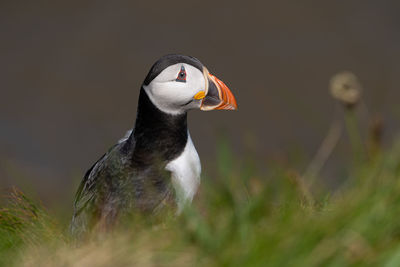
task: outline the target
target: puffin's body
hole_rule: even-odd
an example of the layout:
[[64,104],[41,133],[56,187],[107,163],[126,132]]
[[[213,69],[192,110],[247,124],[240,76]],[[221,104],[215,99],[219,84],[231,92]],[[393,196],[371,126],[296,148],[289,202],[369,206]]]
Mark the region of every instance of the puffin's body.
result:
[[191,201],[199,185],[201,169],[200,161],[189,134],[187,126],[187,111],[193,109],[209,110],[216,109],[237,109],[236,101],[226,85],[208,72],[206,68],[195,58],[179,55],[167,55],[158,60],[151,69],[140,90],[136,122],[134,129],[115,145],[89,169],[79,187],[75,198],[74,211],[71,227],[74,234],[80,234],[95,226],[108,228],[114,224],[119,216],[134,212],[138,212],[150,214],[156,212],[166,206],[176,206],[179,213],[185,204]]

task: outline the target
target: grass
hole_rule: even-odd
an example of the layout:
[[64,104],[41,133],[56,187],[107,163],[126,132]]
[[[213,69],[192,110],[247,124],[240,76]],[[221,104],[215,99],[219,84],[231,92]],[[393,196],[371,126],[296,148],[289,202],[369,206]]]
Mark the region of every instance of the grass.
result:
[[201,191],[194,203],[179,218],[169,217],[162,223],[154,223],[145,218],[134,218],[129,222],[125,222],[113,232],[92,238],[78,245],[69,239],[68,231],[59,226],[44,210],[16,190],[10,198],[10,204],[0,212],[0,263],[5,266],[124,266],[128,265],[153,266],[181,266],[196,265],[219,266],[366,266],[400,266],[400,187],[400,142],[396,142],[392,149],[352,169],[346,183],[333,194],[310,192],[306,184],[307,178],[302,177],[295,172],[277,168],[266,177],[261,173],[237,170],[233,161],[225,158],[226,149],[222,147],[220,177],[204,179]]
[[[325,179],[318,174],[341,134],[342,128],[333,127],[334,134],[326,138],[312,168],[303,175],[297,171],[276,165],[268,165],[269,172],[258,171],[252,163],[242,164],[236,161],[227,144],[220,143],[217,173],[209,177],[203,177],[201,188],[193,204],[185,209],[182,215],[177,217],[168,215],[160,221],[139,217],[124,221],[111,233],[99,233],[79,243],[70,239],[66,223],[48,214],[41,205],[35,203],[17,190],[9,197],[9,204],[0,210],[0,265],[7,266],[223,266],[400,266],[400,146],[400,139],[394,140],[390,149],[382,150],[379,140],[379,129],[375,129],[367,142],[363,142],[358,131],[356,118],[353,111],[344,109],[347,133],[350,138],[353,154],[348,166],[348,175],[339,179],[346,182],[333,192],[320,186]],[[368,150],[363,143],[372,144]]]

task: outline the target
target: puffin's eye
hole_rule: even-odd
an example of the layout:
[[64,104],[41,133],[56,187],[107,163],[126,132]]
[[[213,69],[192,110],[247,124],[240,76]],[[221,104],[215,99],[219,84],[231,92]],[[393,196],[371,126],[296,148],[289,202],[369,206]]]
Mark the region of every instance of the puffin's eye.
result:
[[186,72],[184,66],[182,66],[180,71],[176,79],[177,82],[186,82]]

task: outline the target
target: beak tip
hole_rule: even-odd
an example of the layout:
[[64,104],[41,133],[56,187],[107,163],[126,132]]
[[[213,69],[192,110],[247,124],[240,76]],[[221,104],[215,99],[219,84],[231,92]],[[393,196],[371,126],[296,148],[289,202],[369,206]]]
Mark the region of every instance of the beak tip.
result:
[[[223,81],[219,80],[218,78],[211,74],[207,71],[205,75],[207,75],[209,80],[210,81],[211,81],[214,87],[213,86],[215,92],[217,93],[213,95],[217,95],[219,103],[208,107],[202,106],[201,109],[204,110],[238,110],[238,106],[235,98],[233,94]],[[206,98],[210,91],[210,90],[211,89],[209,89],[206,96]]]

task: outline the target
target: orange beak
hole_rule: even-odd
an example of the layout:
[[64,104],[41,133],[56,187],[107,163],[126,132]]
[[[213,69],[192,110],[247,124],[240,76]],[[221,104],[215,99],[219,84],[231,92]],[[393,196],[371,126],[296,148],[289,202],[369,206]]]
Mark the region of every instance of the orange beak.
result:
[[236,100],[229,88],[225,84],[225,83],[220,80],[216,77],[208,72],[209,71],[204,67],[204,74],[206,81],[206,94],[201,103],[200,109],[204,111],[215,110],[237,110],[238,106],[237,105]]

